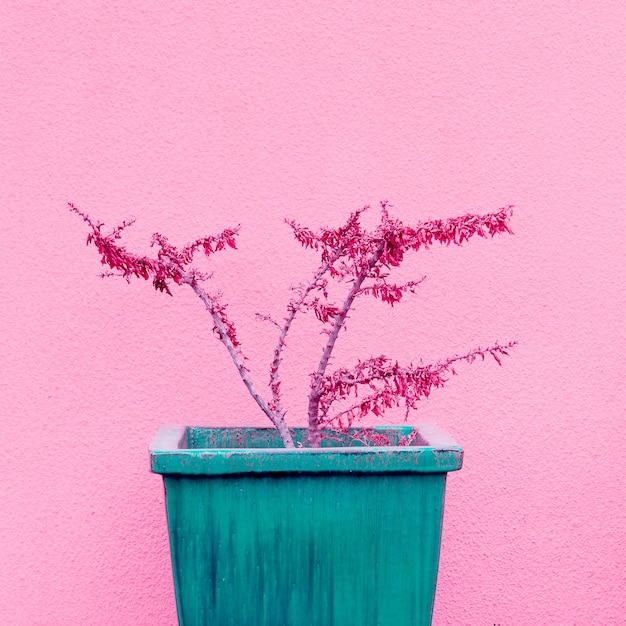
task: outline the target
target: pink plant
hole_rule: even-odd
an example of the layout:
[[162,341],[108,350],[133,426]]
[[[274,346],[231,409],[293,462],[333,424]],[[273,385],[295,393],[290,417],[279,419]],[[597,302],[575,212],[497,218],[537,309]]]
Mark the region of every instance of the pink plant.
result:
[[[327,372],[333,350],[356,298],[370,295],[392,306],[402,300],[405,293],[414,291],[423,279],[397,284],[389,281],[390,269],[400,265],[406,253],[437,243],[460,245],[473,236],[492,237],[499,233],[511,233],[509,226],[513,208],[506,207],[487,215],[470,214],[445,220],[434,220],[408,226],[390,216],[387,203],[383,201],[379,226],[370,232],[361,227],[360,218],[364,209],[353,212],[342,227],[315,232],[292,221],[288,221],[296,239],[306,248],[320,252],[321,264],[309,282],[300,286],[288,305],[286,317],[280,323],[267,316],[258,316],[272,322],[278,329],[278,338],[270,368],[270,396],[265,400],[250,378],[233,323],[229,319],[218,294],[207,291],[201,283],[209,277],[192,266],[195,253],[201,250],[207,257],[227,247],[236,248],[235,239],[240,227],[225,230],[218,235],[201,238],[181,249],[173,247],[163,235],[154,234],[151,245],[157,249],[155,257],[139,256],[127,251],[119,242],[122,231],[133,223],[125,222],[108,234],[102,234],[103,224],[92,219],[73,205],[68,206],[90,226],[86,243],[95,245],[101,257],[101,263],[111,269],[111,273],[129,279],[134,277],[152,280],[155,289],[171,294],[170,282],[191,287],[202,301],[212,317],[215,334],[227,349],[248,391],[279,432],[286,447],[295,447],[285,419],[280,390],[280,370],[287,336],[297,313],[311,311],[325,327],[327,337],[317,369],[311,376],[308,410],[309,446],[319,448],[323,427],[344,433],[358,420],[370,413],[380,417],[390,408],[404,405],[407,415],[435,387],[442,387],[458,361],[472,362],[490,355],[498,362],[516,342],[480,348],[424,366],[402,365],[384,356],[358,361],[353,367]],[[346,285],[346,294],[342,303],[330,302],[328,288],[330,279]],[[352,436],[359,441],[380,445],[384,436],[363,430]],[[411,440],[409,436],[399,443],[407,446]]]

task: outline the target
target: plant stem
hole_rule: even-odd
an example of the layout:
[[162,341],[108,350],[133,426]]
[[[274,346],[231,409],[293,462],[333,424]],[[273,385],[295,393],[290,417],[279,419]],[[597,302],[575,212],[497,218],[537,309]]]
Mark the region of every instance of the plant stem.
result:
[[317,369],[313,377],[309,399],[308,411],[309,443],[311,447],[319,447],[321,440],[319,413],[319,405],[322,394],[322,381],[338,336],[344,324],[354,300],[359,293],[362,284],[381,257],[384,250],[384,241],[379,246],[368,261],[366,267],[361,270],[351,288],[340,310],[334,319],[334,324],[324,349]]
[[285,345],[286,337],[297,314],[301,309],[309,293],[318,286],[320,281],[324,275],[338,258],[343,254],[343,249],[336,249],[328,262],[327,262],[320,267],[312,279],[304,289],[298,299],[290,302],[287,316],[282,327],[279,327],[279,336],[274,353],[274,357],[270,369],[271,373],[270,382],[273,398],[273,402],[277,415],[284,420],[284,411],[281,404],[279,391],[280,383],[279,370],[282,359],[282,351]]
[[217,311],[210,296],[201,288],[193,277],[186,276],[181,281],[187,283],[204,303],[207,309],[211,315],[217,329],[221,341],[227,349],[238,371],[241,378],[252,397],[278,430],[281,437],[286,448],[294,448],[293,439],[282,414],[278,414],[272,411],[268,405],[255,388],[248,371],[244,364],[240,353],[233,343],[230,337],[221,317]]

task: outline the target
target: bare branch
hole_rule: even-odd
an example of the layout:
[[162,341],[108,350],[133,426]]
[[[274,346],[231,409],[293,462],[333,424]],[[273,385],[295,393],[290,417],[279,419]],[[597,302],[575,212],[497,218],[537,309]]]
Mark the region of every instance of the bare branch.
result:
[[289,303],[288,312],[282,327],[279,327],[279,335],[274,352],[274,356],[270,368],[270,385],[272,393],[272,404],[274,409],[278,415],[284,418],[285,412],[282,406],[280,396],[280,377],[279,372],[282,361],[282,352],[286,344],[286,337],[296,316],[303,308],[310,293],[319,288],[325,291],[325,283],[321,282],[325,274],[331,269],[333,265],[344,253],[343,249],[339,248],[331,252],[327,261],[323,263],[309,283],[302,289],[299,298],[293,300]]
[[243,362],[242,356],[232,336],[232,327],[225,317],[222,309],[212,296],[202,289],[195,279],[184,276],[182,282],[190,286],[203,302],[211,315],[217,330],[219,340],[223,343],[230,355],[238,371],[241,378],[250,394],[261,409],[277,428],[286,447],[290,448],[294,447],[292,438],[283,417],[277,415],[268,405],[257,390],[252,381],[248,371]]
[[278,329],[282,329],[281,328],[280,324],[269,315],[265,314],[256,313],[255,318],[260,321],[266,321],[272,324],[278,328]]

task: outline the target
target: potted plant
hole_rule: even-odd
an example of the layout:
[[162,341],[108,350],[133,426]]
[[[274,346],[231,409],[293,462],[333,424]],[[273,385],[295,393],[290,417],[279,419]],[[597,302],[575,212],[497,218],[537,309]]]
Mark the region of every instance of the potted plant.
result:
[[[179,249],[160,234],[153,235],[154,257],[140,256],[126,250],[119,241],[129,221],[104,234],[104,225],[70,204],[89,227],[87,243],[95,245],[103,263],[113,274],[150,280],[156,289],[171,295],[171,283],[191,288],[204,304],[212,320],[215,336],[226,348],[244,385],[272,424],[272,428],[205,428],[194,426],[168,426],[159,431],[150,445],[152,471],[163,475],[179,621],[182,626],[211,624],[256,625],[419,625],[431,623],[437,572],[446,474],[462,467],[462,449],[434,425],[358,428],[358,420],[371,413],[381,419],[387,410],[402,405],[407,414],[436,387],[443,386],[456,363],[491,356],[498,362],[516,342],[471,350],[429,365],[402,365],[384,355],[358,360],[352,368],[330,368],[333,351],[356,298],[375,297],[393,306],[418,287],[423,278],[399,284],[390,281],[390,271],[401,264],[406,254],[437,243],[460,245],[474,236],[489,237],[510,231],[511,206],[486,215],[469,214],[453,219],[429,221],[408,226],[390,215],[387,203],[382,202],[378,227],[368,232],[361,224],[362,209],[352,213],[342,227],[315,231],[288,220],[297,242],[320,253],[320,264],[309,281],[296,288],[281,322],[263,314],[259,316],[277,326],[277,340],[271,364],[268,394],[263,394],[248,372],[236,330],[219,295],[204,287],[209,276],[192,265],[196,253],[203,252],[207,257],[228,247],[234,248],[239,227],[199,239]],[[281,394],[281,367],[289,333],[296,316],[311,311],[326,330],[318,368],[312,373],[308,401],[308,428],[289,428]],[[343,298],[335,303],[329,294],[331,280],[345,288]]]

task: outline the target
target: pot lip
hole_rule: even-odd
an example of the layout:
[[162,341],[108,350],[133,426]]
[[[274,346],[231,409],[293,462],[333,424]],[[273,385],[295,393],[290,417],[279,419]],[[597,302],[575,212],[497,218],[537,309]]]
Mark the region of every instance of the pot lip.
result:
[[[394,446],[301,448],[289,449],[282,447],[193,447],[190,443],[190,433],[228,431],[230,435],[248,433],[273,434],[277,431],[271,427],[198,427],[179,425],[161,427],[150,443],[151,472],[167,475],[177,474],[206,475],[284,473],[444,473],[460,469],[463,461],[463,451],[447,433],[433,423],[405,426],[386,426],[374,427],[375,431],[398,430],[401,435],[408,434],[413,428],[417,428],[422,445]],[[296,432],[307,429],[292,429]]]

